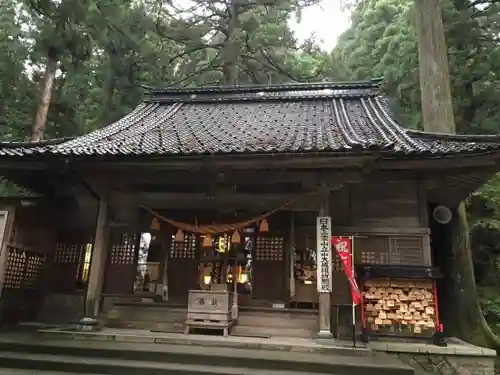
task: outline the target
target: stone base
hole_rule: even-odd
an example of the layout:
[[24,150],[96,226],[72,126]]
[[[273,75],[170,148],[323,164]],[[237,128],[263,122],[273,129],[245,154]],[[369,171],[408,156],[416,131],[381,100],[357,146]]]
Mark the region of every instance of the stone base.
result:
[[332,332],[325,330],[320,330],[317,334],[317,336],[316,336],[318,340],[332,340],[333,338]]
[[89,318],[85,317],[81,319],[77,325],[77,331],[90,332],[94,332],[99,331],[102,329],[98,320],[94,318]]
[[455,342],[451,338],[446,347],[437,346],[432,344],[422,343],[371,342],[369,345],[372,350],[385,352],[389,355],[398,359],[414,368],[417,375],[430,373],[448,375],[495,375],[494,367],[496,356],[496,352],[492,350],[478,347],[462,342]]

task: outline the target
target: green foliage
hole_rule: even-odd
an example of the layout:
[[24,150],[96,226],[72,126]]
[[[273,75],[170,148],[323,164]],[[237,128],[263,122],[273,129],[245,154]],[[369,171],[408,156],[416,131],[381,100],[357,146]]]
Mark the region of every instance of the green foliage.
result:
[[[156,0],[3,0],[0,19],[0,138],[18,140],[29,139],[44,70],[49,58],[56,59],[58,64],[46,126],[45,139],[78,135],[106,125],[120,118],[137,105],[143,94],[142,86],[182,86],[233,83],[274,83],[305,80],[320,80],[325,77],[340,78],[331,57],[319,49],[312,39],[300,46],[288,26],[288,19],[303,7],[318,0],[272,0],[254,3],[199,0],[161,2]],[[235,73],[235,77],[229,77],[231,71]]]
[[497,291],[491,288],[478,288],[478,291],[480,299],[481,307],[486,320],[494,332],[500,332],[500,296]]
[[[393,106],[403,125],[409,128],[419,128],[421,123],[418,60],[418,48],[413,11],[413,0],[345,0],[347,5],[353,9],[351,26],[340,39],[337,47],[331,55],[345,67],[346,78],[361,79],[383,76],[387,93],[396,100]],[[494,0],[442,0],[443,21],[446,33],[455,119],[458,133],[477,134],[500,134],[500,88],[499,84],[500,70],[500,46],[498,38],[500,34],[500,3]],[[481,291],[481,301],[487,321],[500,333],[500,300],[497,295],[500,284],[500,176],[497,176],[468,199],[468,212],[476,281]]]

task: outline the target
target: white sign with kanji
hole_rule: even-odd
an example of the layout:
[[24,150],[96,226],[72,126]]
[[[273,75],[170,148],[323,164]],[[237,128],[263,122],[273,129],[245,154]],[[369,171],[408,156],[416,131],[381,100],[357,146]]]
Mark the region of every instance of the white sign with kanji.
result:
[[332,238],[331,229],[331,217],[318,217],[317,220],[317,288],[318,292],[323,292],[328,293],[332,291],[332,255],[331,236]]

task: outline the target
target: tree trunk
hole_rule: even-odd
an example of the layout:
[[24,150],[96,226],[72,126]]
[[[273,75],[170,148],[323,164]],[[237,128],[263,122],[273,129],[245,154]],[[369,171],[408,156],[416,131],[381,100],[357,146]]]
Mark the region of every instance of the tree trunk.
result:
[[32,141],[39,141],[43,140],[48,112],[50,105],[52,94],[52,90],[55,78],[57,67],[57,54],[55,50],[49,49],[44,75],[40,83],[40,96],[38,104],[34,123],[32,129]]
[[[454,218],[449,225],[448,231],[449,245],[444,247],[443,251],[449,251],[443,256],[445,260],[442,265],[446,280],[443,284],[447,289],[443,292],[444,300],[440,298],[445,325],[448,333],[468,341],[477,341],[480,337],[480,332],[489,345],[496,348],[500,348],[500,341],[492,332],[485,320],[479,305],[473,267],[468,225],[465,204],[461,203],[455,212]],[[448,64],[447,49],[441,12],[441,5],[440,0],[415,0],[415,12],[419,44],[419,62],[423,125],[425,131],[433,132],[452,133],[456,131],[453,113]]]
[[239,47],[236,39],[239,26],[239,5],[237,4],[237,0],[232,0],[229,7],[229,18],[227,32],[227,38],[221,54],[223,61],[222,63],[223,67],[225,85],[236,85],[238,78],[238,63]]
[[445,133],[455,133],[455,125],[454,120],[449,75],[447,51],[441,12],[441,4],[440,0],[415,0],[415,5],[417,29],[419,44],[419,66],[423,124],[426,131]]

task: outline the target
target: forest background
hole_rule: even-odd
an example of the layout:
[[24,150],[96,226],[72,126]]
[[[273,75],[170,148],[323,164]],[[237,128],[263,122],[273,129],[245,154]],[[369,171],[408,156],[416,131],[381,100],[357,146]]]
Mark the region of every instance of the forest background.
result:
[[[79,135],[107,125],[129,112],[140,102],[146,86],[166,86],[177,87],[228,84],[259,84],[330,80],[384,79],[384,90],[392,99],[391,105],[401,124],[410,128],[421,128],[421,118],[417,36],[414,19],[413,0],[344,0],[352,22],[332,51],[325,51],[314,38],[299,42],[290,28],[290,17],[300,17],[303,8],[315,4],[320,0],[0,0],[0,140],[47,139]],[[442,0],[443,18],[447,40],[456,127],[459,134],[499,134],[500,127],[500,0]],[[494,332],[500,332],[500,176],[470,197],[467,202],[475,275],[483,313]]]

